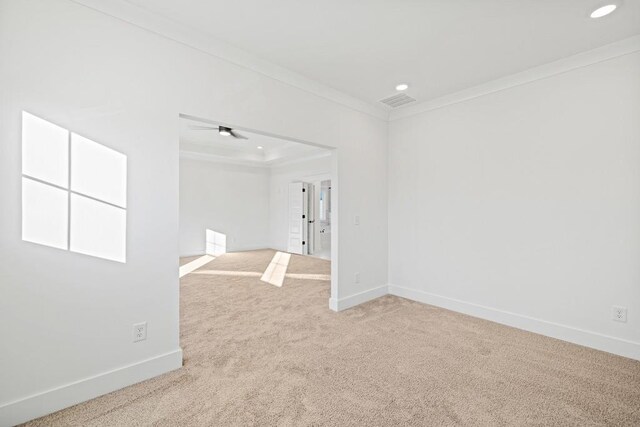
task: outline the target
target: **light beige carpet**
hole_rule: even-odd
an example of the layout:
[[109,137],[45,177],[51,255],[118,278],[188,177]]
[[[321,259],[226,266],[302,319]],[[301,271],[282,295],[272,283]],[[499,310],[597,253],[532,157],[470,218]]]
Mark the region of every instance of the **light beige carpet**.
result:
[[[342,313],[328,311],[329,281],[286,278],[281,288],[260,282],[259,277],[203,274],[205,270],[263,272],[274,253],[266,251],[226,254],[181,279],[181,340],[185,358],[182,369],[36,420],[29,425],[124,426],[157,425],[167,426],[288,425],[384,426],[467,425],[482,426],[527,425],[591,426],[595,425],[640,426],[640,362],[619,357],[392,296],[384,297]],[[328,261],[292,256],[288,274],[329,274]]]

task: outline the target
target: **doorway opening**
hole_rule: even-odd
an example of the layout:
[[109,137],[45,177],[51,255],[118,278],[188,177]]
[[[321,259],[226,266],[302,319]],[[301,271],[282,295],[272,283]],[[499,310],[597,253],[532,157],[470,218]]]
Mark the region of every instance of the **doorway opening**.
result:
[[311,177],[299,182],[293,182],[289,184],[289,232],[288,252],[331,260],[331,178],[327,177]]
[[325,146],[192,116],[180,115],[180,277],[195,275],[227,283],[234,281],[249,286],[272,286],[285,289],[288,283],[305,283],[326,286],[329,299],[337,294],[337,245],[335,223],[337,218],[336,177],[337,167],[336,150]]

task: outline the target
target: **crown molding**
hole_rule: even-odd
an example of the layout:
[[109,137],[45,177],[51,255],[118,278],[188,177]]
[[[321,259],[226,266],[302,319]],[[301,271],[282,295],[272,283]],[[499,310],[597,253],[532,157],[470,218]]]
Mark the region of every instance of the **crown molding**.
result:
[[277,168],[291,165],[308,161],[321,158],[327,157],[332,155],[332,152],[328,150],[319,152],[290,159],[274,160],[269,162],[269,166],[272,168]]
[[388,121],[392,121],[423,113],[500,91],[574,70],[640,51],[640,34],[601,47],[580,53],[518,73],[507,76],[431,100],[408,106],[398,110],[391,111]]
[[184,25],[123,0],[69,0],[73,2],[118,19],[143,29],[233,64],[250,70],[283,83],[331,101],[356,111],[361,112],[382,120],[387,121],[389,113],[386,109],[371,104],[349,95],[260,58],[248,52],[225,43],[207,34]]
[[217,58],[260,74],[280,82],[331,101],[351,109],[385,121],[392,121],[419,114],[507,89],[636,52],[640,50],[640,34],[598,48],[583,52],[552,62],[494,80],[434,99],[403,107],[397,110],[391,110],[371,104],[260,58],[248,52],[225,43],[209,35],[137,6],[124,0],[69,0],[76,3],[120,20]]
[[269,161],[265,161],[242,159],[236,159],[219,155],[189,151],[185,150],[179,150],[179,158],[185,159],[220,163],[264,169],[268,169],[281,167],[329,156],[332,154],[329,150],[319,152],[307,155],[303,155],[293,158],[276,159]]
[[185,159],[203,161],[228,164],[239,166],[244,166],[254,168],[266,169],[267,170],[271,167],[264,161],[241,159],[236,159],[219,155],[204,153],[183,150],[179,150],[179,156],[181,159]]

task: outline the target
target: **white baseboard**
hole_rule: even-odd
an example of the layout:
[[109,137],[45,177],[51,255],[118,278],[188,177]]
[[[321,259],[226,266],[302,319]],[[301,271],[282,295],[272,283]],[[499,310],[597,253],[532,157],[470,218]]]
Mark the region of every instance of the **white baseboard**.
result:
[[245,245],[233,246],[228,249],[227,252],[239,252],[250,251],[259,250],[270,249],[270,246],[265,244],[261,244],[263,245]]
[[[229,248],[226,252],[240,252],[258,250],[266,249],[270,249],[270,245],[241,245],[239,246],[234,246]],[[206,255],[206,251],[204,248],[202,249],[185,251],[184,253],[180,253],[179,258],[198,256],[202,256]]]
[[179,257],[181,258],[199,256],[203,256],[205,255],[205,251],[203,250],[201,251],[189,251],[184,253],[180,253]]
[[180,368],[182,364],[182,348],[177,350],[129,365],[106,372],[20,399],[0,406],[0,426],[11,426],[31,420],[88,400],[165,373]]
[[330,310],[339,311],[347,309],[385,295],[388,293],[388,288],[386,285],[365,291],[340,299],[330,298],[329,303]]
[[521,329],[584,346],[630,358],[640,360],[640,343],[630,341],[544,320],[480,305],[413,289],[389,285],[389,294],[436,306]]

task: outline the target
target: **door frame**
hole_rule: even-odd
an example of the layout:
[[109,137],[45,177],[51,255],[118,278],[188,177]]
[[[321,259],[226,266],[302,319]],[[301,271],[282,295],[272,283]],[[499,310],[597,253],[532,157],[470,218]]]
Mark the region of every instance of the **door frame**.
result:
[[[322,173],[320,174],[316,174],[304,176],[301,179],[302,181],[307,182],[315,186],[315,182],[320,182],[326,180],[332,180],[332,173]],[[333,213],[333,202],[334,204],[333,187],[331,199],[332,207],[332,230],[333,228],[333,218],[337,218]],[[318,233],[315,233],[314,238],[314,245],[318,243],[315,240],[319,238]],[[314,211],[314,218],[315,222],[314,225],[318,223],[318,219]],[[314,226],[314,233],[316,230],[318,226]],[[333,243],[331,246],[331,251],[333,251]],[[318,195],[315,193],[314,198]],[[333,263],[333,256],[331,260]],[[332,182],[332,188],[333,186],[333,180]],[[313,207],[317,209],[317,206]]]
[[[330,298],[328,302],[329,308],[334,311],[337,311],[337,305],[331,301],[337,301],[338,297],[338,277],[339,265],[338,261],[339,245],[339,189],[338,148],[323,144],[268,132],[222,121],[218,121],[187,114],[179,113],[179,119],[193,120],[217,126],[222,126],[275,138],[326,149],[330,152],[331,162],[331,170],[330,174],[322,174],[332,181],[332,207],[331,272],[331,291]],[[178,146],[178,157],[179,155],[179,144]]]

